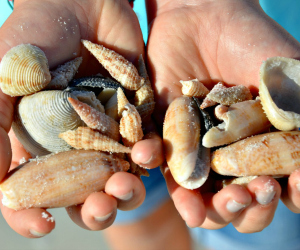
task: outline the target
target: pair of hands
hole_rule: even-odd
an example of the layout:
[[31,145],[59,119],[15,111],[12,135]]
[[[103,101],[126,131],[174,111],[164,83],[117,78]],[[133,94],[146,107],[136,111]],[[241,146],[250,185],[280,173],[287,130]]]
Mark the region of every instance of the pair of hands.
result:
[[[147,49],[147,56],[150,76],[156,93],[156,102],[155,121],[161,128],[165,110],[173,99],[181,95],[181,85],[178,81],[197,78],[209,87],[220,81],[235,85],[242,84],[257,90],[258,84],[258,74],[260,65],[267,57],[278,56],[300,58],[300,44],[269,18],[259,6],[258,0],[191,0],[187,1],[173,0],[147,0],[148,20],[151,25]],[[144,46],[137,18],[126,0],[75,1],[71,0],[58,1],[16,0],[14,12],[0,30],[0,59],[12,47],[22,43],[30,43],[38,46],[44,51],[52,68],[79,55],[84,57],[79,74],[89,74],[98,73],[99,67],[95,59],[85,50],[81,50],[80,40],[85,39],[97,42],[117,51],[131,61],[136,61],[139,55],[144,53]],[[300,212],[300,183],[300,171],[295,171],[290,177],[287,183],[281,185],[271,177],[264,176],[251,181],[247,187],[232,184],[215,194],[209,189],[202,188],[196,191],[186,190],[175,183],[164,161],[161,137],[153,134],[134,146],[132,152],[132,159],[140,165],[151,168],[161,165],[170,194],[179,213],[190,227],[199,226],[210,229],[222,228],[231,222],[240,232],[256,232],[262,230],[271,222],[280,197],[292,212]],[[117,209],[130,210],[139,206],[145,198],[145,189],[140,179],[130,173],[116,173],[109,180],[105,188],[105,192],[93,193],[82,206],[74,206],[67,209],[72,220],[81,227],[92,230],[99,230],[107,228],[113,223]],[[10,166],[15,167],[22,157],[29,157],[10,131],[15,99],[0,93],[0,157],[1,161],[0,180],[4,177]],[[42,217],[43,212],[51,216],[46,210],[38,208],[19,211],[9,209],[1,205],[2,214],[10,226],[17,232],[26,237],[39,237],[50,232],[55,227],[54,223]],[[12,156],[10,148],[14,149]]]

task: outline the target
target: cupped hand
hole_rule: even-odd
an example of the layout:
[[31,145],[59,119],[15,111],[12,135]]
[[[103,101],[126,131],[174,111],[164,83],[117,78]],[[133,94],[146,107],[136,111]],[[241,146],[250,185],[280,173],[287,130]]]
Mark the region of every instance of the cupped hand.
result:
[[[197,79],[210,88],[220,80],[229,85],[246,85],[256,94],[259,83],[259,70],[261,63],[269,57],[276,56],[281,56],[300,59],[300,44],[263,12],[258,1],[250,0],[227,0],[223,1],[203,0],[176,1],[172,0],[147,1],[148,18],[151,25],[147,47],[150,75],[155,87],[157,107],[156,116],[157,122],[162,125],[165,111],[172,100],[181,95],[181,85],[179,80]],[[292,212],[300,212],[300,172],[296,171],[290,176],[288,183],[280,185],[275,179],[267,176],[262,176],[252,181],[245,187],[237,185],[230,185],[216,193],[210,188],[202,187],[198,190],[193,191],[182,188],[175,183],[167,166],[163,166],[162,170],[164,174],[171,196],[178,211],[189,226],[194,227],[200,226],[204,228],[213,229],[222,228],[231,222],[239,232],[257,232],[268,226],[272,220],[279,199],[282,193],[282,199]],[[211,178],[208,182],[215,182]]]
[[[0,59],[11,48],[19,44],[29,43],[40,47],[45,53],[48,59],[50,70],[78,56],[83,56],[83,61],[79,71],[79,75],[86,75],[97,73],[101,70],[100,64],[81,46],[81,39],[86,39],[101,44],[116,51],[132,62],[136,62],[139,55],[144,53],[144,44],[137,17],[126,0],[75,1],[71,0],[60,1],[56,0],[42,1],[30,0],[15,1],[15,7],[12,14],[0,29]],[[110,226],[113,222],[118,208],[122,210],[130,210],[139,206],[145,198],[145,189],[140,179],[134,175],[127,173],[116,173],[108,180],[104,192],[97,192],[89,196],[83,205],[74,206],[67,209],[68,213],[73,221],[82,227],[91,230],[99,230]],[[3,179],[10,167],[12,168],[19,164],[20,159],[27,159],[31,157],[19,143],[12,132],[9,133],[14,109],[15,99],[0,92],[0,99],[0,156],[1,160],[0,179]],[[18,233],[26,237],[40,237],[52,231],[55,225],[48,211],[41,208],[33,208],[25,210],[17,211],[4,207],[1,203],[1,211],[8,224]],[[148,158],[145,166],[152,167],[151,154],[157,150],[154,149],[136,157],[137,161],[142,161]],[[135,152],[139,152],[143,150],[145,144],[161,140],[154,137],[141,142],[135,146]],[[131,157],[135,158],[135,153]],[[13,152],[11,155],[11,147]]]

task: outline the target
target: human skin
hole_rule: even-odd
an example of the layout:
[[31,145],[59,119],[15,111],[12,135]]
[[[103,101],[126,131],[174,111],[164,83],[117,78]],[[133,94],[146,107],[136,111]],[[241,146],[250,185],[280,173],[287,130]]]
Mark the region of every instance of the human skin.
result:
[[[276,56],[281,56],[300,59],[300,44],[281,27],[265,14],[256,0],[226,0],[222,1],[212,0],[147,0],[148,18],[151,25],[147,47],[150,76],[155,88],[157,106],[160,106],[155,115],[157,123],[162,125],[164,114],[169,104],[177,97],[181,95],[181,85],[178,80],[198,79],[209,88],[220,81],[230,85],[244,85],[249,87],[256,95],[259,83],[259,70],[261,63],[269,57]],[[287,183],[281,185],[273,178],[266,176],[259,177],[251,182],[245,187],[237,185],[231,185],[216,193],[206,185],[198,190],[194,191],[178,186],[172,177],[166,164],[162,168],[168,187],[170,195],[178,211],[189,227],[201,227],[209,229],[219,229],[230,223],[240,232],[249,233],[260,231],[269,225],[273,218],[280,197],[290,210],[296,213],[300,213],[300,191],[297,187],[300,182],[300,171],[296,171],[291,174]],[[240,209],[234,212],[228,210],[227,206],[235,202],[240,203]],[[211,178],[207,183],[215,181]],[[272,190],[268,189],[271,184]]]
[[[101,72],[100,65],[81,44],[81,39],[86,39],[106,46],[116,51],[135,64],[140,54],[144,54],[144,44],[137,17],[126,0],[117,0],[113,1],[107,0],[92,1],[56,0],[43,1],[29,0],[15,0],[14,5],[14,11],[0,29],[0,60],[10,48],[19,44],[28,43],[38,46],[44,51],[48,59],[50,70],[55,67],[80,55],[84,58],[78,75],[86,75]],[[108,227],[113,223],[118,209],[129,210],[136,208],[142,203],[145,197],[145,188],[139,178],[129,173],[116,173],[108,181],[105,187],[105,192],[98,192],[91,194],[83,205],[73,206],[67,209],[72,220],[81,227],[91,230],[100,230]],[[24,156],[27,160],[30,156],[16,139],[12,131],[9,134],[16,97],[15,99],[0,92],[0,157],[1,161],[0,170],[0,181],[4,177],[9,169],[15,167]],[[1,205],[1,211],[8,224],[18,233],[26,237],[34,238],[46,235],[55,227],[55,223],[41,217],[43,212],[51,216],[45,209],[37,208],[15,211]],[[153,167],[161,164],[163,159],[161,145],[161,139],[153,132],[150,137],[145,136],[145,140],[135,145],[132,155],[137,162],[148,167]],[[157,145],[148,150],[143,149],[149,144]],[[133,152],[144,152],[137,155]]]

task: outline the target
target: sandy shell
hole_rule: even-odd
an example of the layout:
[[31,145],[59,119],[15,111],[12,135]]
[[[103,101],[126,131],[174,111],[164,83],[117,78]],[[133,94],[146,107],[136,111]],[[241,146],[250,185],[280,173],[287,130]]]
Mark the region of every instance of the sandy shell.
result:
[[116,91],[115,94],[109,99],[105,105],[105,114],[106,114],[112,118],[117,121],[119,121],[118,106],[118,95]]
[[[261,103],[259,99],[255,100],[251,100],[237,103],[230,106],[227,111],[223,108],[218,108],[218,113],[219,118],[224,122],[216,126],[207,131],[203,137],[202,142],[205,147],[214,147],[232,143],[238,140],[260,133],[264,132],[271,127],[271,124],[267,118],[262,108]],[[222,109],[222,113],[220,110]]]
[[74,97],[69,92],[57,90],[50,90],[48,91],[42,91],[22,98],[17,106],[12,127],[17,137],[26,149],[33,155],[43,155],[50,152],[58,152],[68,150],[71,148],[66,142],[58,137],[59,134],[68,130],[77,128],[79,126],[83,126],[84,122],[80,118],[69,102],[68,97]]
[[[200,107],[202,109],[203,109],[213,106],[217,104],[218,103],[212,100],[207,96],[206,96],[203,101]],[[211,93],[217,92],[223,89],[227,89],[226,88],[222,82],[220,82],[214,86],[210,92]]]
[[90,193],[103,190],[107,180],[116,172],[121,171],[127,171],[129,167],[129,163],[112,155],[92,150],[72,150],[70,151],[62,152],[55,155],[54,154],[38,158],[35,160],[20,166],[9,173],[0,185],[0,189],[3,195],[2,204],[8,207],[17,210],[33,207],[44,207],[48,208],[61,207],[65,207],[83,203]]
[[197,79],[192,79],[194,80],[189,80],[185,81],[181,80],[180,82],[182,85],[182,94],[190,97],[195,96],[193,97],[204,98],[209,92],[209,91],[204,85],[204,84]]
[[1,62],[0,67],[0,86],[2,91],[6,94],[12,96],[21,96],[31,94],[36,92],[42,89],[50,82],[51,78],[47,59],[43,51],[39,48],[35,46],[28,44],[21,44],[9,50],[4,56]]
[[296,131],[291,132],[275,132],[258,135],[236,142],[228,146],[219,149],[214,152],[212,156],[211,166],[214,171],[222,175],[237,176],[271,175],[273,176],[280,175],[289,175],[296,169],[300,168],[300,132]]
[[121,88],[120,87],[117,91],[117,97],[118,111],[118,115],[120,119],[122,117],[122,113],[125,109],[125,106],[130,103],[129,102],[125,94]]
[[260,71],[260,80],[259,93],[263,107],[267,115],[273,126],[280,130],[287,131],[300,127],[300,61],[294,59],[279,57],[268,58],[261,66]]
[[182,186],[189,189],[194,189],[200,187],[207,179],[209,171],[209,150],[199,155],[200,139],[200,119],[198,109],[192,98],[184,96],[175,99],[169,106],[166,113],[163,129],[163,140],[165,153],[167,162],[172,175],[177,183]]

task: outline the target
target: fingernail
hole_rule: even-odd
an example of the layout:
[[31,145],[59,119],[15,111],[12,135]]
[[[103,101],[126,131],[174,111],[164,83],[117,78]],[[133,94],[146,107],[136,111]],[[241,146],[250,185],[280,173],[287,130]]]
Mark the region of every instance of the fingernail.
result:
[[39,238],[44,236],[48,234],[44,233],[41,233],[36,231],[32,229],[28,230],[31,232],[29,233],[36,237],[40,237]]
[[266,205],[270,203],[273,199],[276,193],[274,190],[259,190],[255,192],[256,197],[256,201],[262,205]]
[[246,207],[246,205],[235,201],[236,200],[229,200],[226,205],[226,207],[229,212],[234,213]]
[[122,196],[118,196],[117,198],[121,200],[126,201],[130,200],[133,196],[133,191],[130,192]]
[[114,213],[112,212],[104,216],[94,216],[94,218],[97,222],[101,222],[105,221],[110,217],[112,217],[110,216]]
[[140,163],[144,165],[145,164],[146,165],[150,163],[151,163],[151,162],[153,158],[153,157],[152,155],[149,159],[142,162]]
[[300,192],[300,184],[299,182],[296,186],[299,192]]

